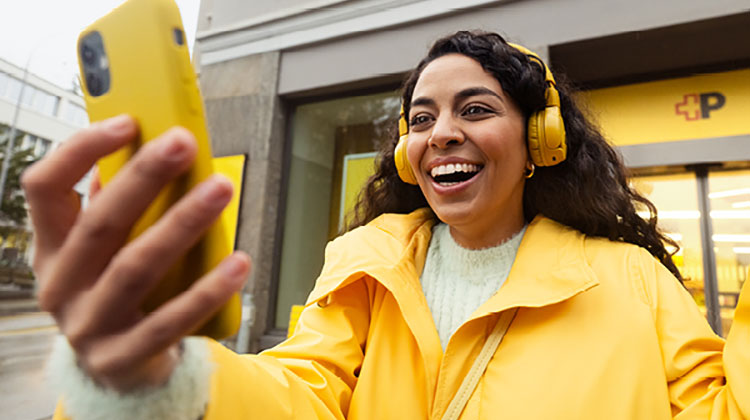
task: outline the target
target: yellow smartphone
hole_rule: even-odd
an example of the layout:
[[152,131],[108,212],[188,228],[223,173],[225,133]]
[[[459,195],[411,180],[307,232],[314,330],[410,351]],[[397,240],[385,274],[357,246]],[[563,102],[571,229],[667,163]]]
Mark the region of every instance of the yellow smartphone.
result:
[[[140,146],[154,139],[173,126],[183,126],[194,134],[198,142],[197,157],[189,172],[166,186],[131,230],[130,239],[137,237],[160,218],[174,202],[192,187],[209,177],[213,173],[212,156],[202,103],[195,74],[191,62],[178,7],[173,0],[128,0],[84,30],[78,38],[78,54],[82,83],[88,114],[92,122],[103,120],[126,112],[138,121],[141,136],[136,143],[103,158],[97,163],[103,187],[113,178],[118,171],[134,154]],[[232,251],[226,239],[222,218],[218,219],[197,245],[171,267],[167,275],[148,296],[141,309],[150,312],[189,287],[195,281],[214,267]],[[218,339],[235,334],[240,324],[241,310],[239,295],[235,294],[227,304],[193,334],[209,336]]]

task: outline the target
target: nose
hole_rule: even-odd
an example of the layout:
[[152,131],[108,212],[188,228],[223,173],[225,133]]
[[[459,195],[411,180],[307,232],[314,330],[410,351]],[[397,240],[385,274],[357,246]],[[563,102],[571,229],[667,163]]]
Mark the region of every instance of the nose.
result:
[[438,117],[433,126],[431,134],[428,140],[428,145],[440,148],[446,148],[452,145],[461,145],[465,140],[463,132],[455,119],[452,115],[444,113]]

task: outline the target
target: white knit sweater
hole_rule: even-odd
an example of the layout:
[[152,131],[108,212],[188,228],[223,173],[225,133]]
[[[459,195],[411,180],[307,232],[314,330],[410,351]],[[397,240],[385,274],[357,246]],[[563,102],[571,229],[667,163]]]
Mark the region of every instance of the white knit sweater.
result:
[[476,250],[464,249],[452,238],[448,224],[439,223],[433,227],[433,233],[428,250],[425,265],[420,279],[424,293],[438,332],[444,350],[451,336],[458,328],[479,306],[490,298],[502,285],[508,276],[526,227],[503,243],[493,247]]

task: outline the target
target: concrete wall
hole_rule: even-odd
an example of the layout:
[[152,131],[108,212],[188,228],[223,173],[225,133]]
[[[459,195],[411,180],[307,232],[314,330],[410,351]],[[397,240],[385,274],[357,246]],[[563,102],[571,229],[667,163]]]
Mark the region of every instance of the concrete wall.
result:
[[253,258],[252,275],[245,288],[245,293],[251,293],[256,304],[254,325],[250,335],[252,343],[249,347],[250,352],[257,350],[257,338],[266,328],[268,305],[273,299],[271,284],[274,256],[278,211],[282,173],[282,156],[284,141],[284,113],[277,92],[279,52],[270,52],[204,67],[201,74],[201,85],[204,96],[209,128],[215,156],[242,154],[247,156],[243,193],[240,205],[240,221],[238,235],[238,248],[247,251]]
[[[278,6],[264,15],[245,14],[254,7],[238,0],[204,0],[200,22],[210,15],[211,25],[199,25],[198,38],[203,63],[212,63],[267,51],[282,51],[279,93],[286,95],[404,72],[413,66],[431,42],[438,37],[460,29],[487,29],[500,32],[531,48],[558,45],[617,34],[691,22],[746,12],[748,8],[746,0],[667,0],[655,2],[650,0],[607,1],[593,0],[529,0],[503,1],[469,0],[447,6],[446,2],[438,0],[414,0],[298,1],[288,7]],[[311,6],[325,4],[330,7],[306,9]]]
[[663,1],[641,0],[615,1],[587,0],[527,0],[499,4],[426,21],[376,32],[360,33],[323,43],[303,46],[284,52],[282,56],[279,93],[290,94],[348,82],[404,72],[413,67],[432,42],[439,37],[463,29],[485,29],[500,32],[510,39],[533,49],[543,46],[569,43],[585,39],[602,37],[623,32],[642,31],[660,27],[744,12],[748,10],[747,0],[673,0]]
[[343,0],[333,1],[307,0],[286,0],[264,1],[230,0],[214,2],[214,6],[212,12],[212,28],[220,28],[230,26],[234,26],[243,22],[258,20],[270,20],[276,17],[282,17],[297,12],[308,9],[313,9],[325,5],[331,5],[344,2]]

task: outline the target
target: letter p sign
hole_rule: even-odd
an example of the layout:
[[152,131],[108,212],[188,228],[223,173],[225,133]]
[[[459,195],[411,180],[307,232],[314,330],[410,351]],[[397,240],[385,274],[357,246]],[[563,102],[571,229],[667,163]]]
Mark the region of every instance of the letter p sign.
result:
[[691,94],[684,95],[683,100],[675,105],[675,114],[684,116],[687,121],[693,121],[701,119],[706,119],[710,118],[710,113],[723,107],[726,103],[726,99],[724,95],[718,92],[707,92],[709,93]]
[[712,92],[708,93],[704,93],[700,94],[700,105],[701,115],[704,120],[710,117],[710,112],[717,110],[723,107],[726,101],[725,96],[718,92]]

